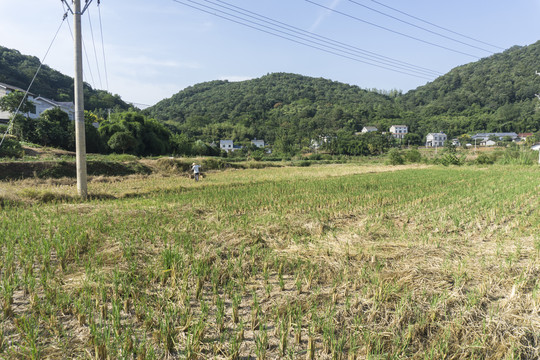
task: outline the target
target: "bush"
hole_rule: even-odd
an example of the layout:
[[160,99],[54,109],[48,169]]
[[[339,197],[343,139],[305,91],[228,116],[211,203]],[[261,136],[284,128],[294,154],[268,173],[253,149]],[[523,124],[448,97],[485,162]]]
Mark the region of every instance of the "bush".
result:
[[445,166],[455,165],[459,166],[464,164],[464,157],[461,157],[456,154],[452,153],[446,153],[439,157],[436,161],[436,162]]
[[[15,137],[7,134],[0,148],[0,157],[4,157],[19,158],[23,156],[24,152],[20,143]],[[3,134],[0,135],[3,136]],[[0,139],[1,141],[1,136]]]
[[495,156],[490,156],[484,153],[483,153],[479,155],[478,156],[475,160],[475,164],[482,165],[489,165],[494,164],[495,160],[496,160]]
[[418,149],[414,148],[413,149],[406,151],[404,157],[406,161],[406,162],[413,163],[420,163],[422,160],[422,156]]
[[392,165],[400,165],[404,164],[405,161],[403,156],[401,152],[396,148],[392,148],[388,153],[386,163]]

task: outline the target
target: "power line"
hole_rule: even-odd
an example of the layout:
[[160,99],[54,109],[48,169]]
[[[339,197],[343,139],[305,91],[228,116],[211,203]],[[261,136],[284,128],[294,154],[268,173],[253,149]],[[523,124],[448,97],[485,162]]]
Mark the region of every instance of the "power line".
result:
[[[415,65],[378,54],[326,37],[296,27],[248,10],[231,4],[221,0],[215,0],[221,3],[228,5],[229,7],[217,4],[209,0],[203,0],[215,5],[220,6],[232,11],[239,12],[233,9],[238,9],[246,15],[252,18],[258,17],[257,21],[261,21],[283,28],[288,28],[287,31],[291,31],[317,40],[354,51],[365,55],[369,57],[375,57],[377,61],[382,61],[391,63],[402,66],[409,67],[415,71],[423,72],[431,76],[436,75],[442,75],[440,72]],[[248,14],[254,15],[254,17]]]
[[357,5],[368,9],[384,16],[386,16],[395,20],[417,28],[423,30],[427,32],[464,45],[483,51],[487,52],[491,54],[494,52],[478,46],[472,45],[463,41],[445,35],[417,25],[401,19],[386,13],[370,7],[353,0],[348,0],[352,3]]
[[101,13],[100,8],[100,0],[98,0],[98,7],[99,21],[101,37],[102,48],[102,52],[104,65],[105,76],[106,86],[106,90],[109,91],[108,73],[107,70],[107,63],[105,55],[104,39],[103,34],[103,30]]
[[478,59],[480,57],[468,53],[451,48],[438,44],[421,39],[386,27],[370,22],[349,14],[331,8],[317,3],[313,1],[309,0],[304,0],[307,2],[317,6],[350,18],[360,22],[362,22],[381,29],[421,42],[427,44],[444,49],[450,51],[464,55]]
[[[93,74],[88,56],[88,52],[87,54],[85,43],[83,38],[82,42],[83,46],[83,50],[87,65],[88,72],[90,73],[90,77],[91,81],[89,80],[90,83],[93,88],[96,88],[96,83],[94,79]],[[69,20],[67,22],[70,33],[72,40],[74,40],[74,37]],[[63,0],[62,2],[62,6],[63,4],[64,11],[66,11]],[[82,75],[86,76],[86,72]]]
[[99,64],[96,47],[95,44],[93,29],[89,8],[85,8],[88,10],[88,19],[91,35],[92,42],[93,46],[94,54],[96,62],[96,66],[100,85],[100,88],[103,88],[101,77],[101,74]]
[[371,1],[382,6],[407,16],[435,27],[465,38],[475,41],[479,43],[493,47],[500,50],[504,50],[504,48],[479,40],[452,30],[438,25],[405,12],[389,6],[375,0],[369,0]]
[[[197,3],[192,0],[185,0],[198,5],[209,9],[211,10],[200,9],[202,8],[177,0],[172,0],[178,3],[229,21],[269,34],[286,40],[312,48],[331,54],[352,60],[358,62],[392,71],[415,77],[431,80],[433,75],[430,77],[423,75],[413,74],[409,72],[398,70],[395,66],[394,68],[371,62],[358,59],[359,55],[353,54],[352,56],[348,55],[346,51],[333,48],[335,50],[328,50],[328,48],[332,49],[332,47],[309,40],[266,26],[254,22],[209,6]],[[302,40],[295,40],[289,36],[295,37]],[[230,19],[230,17],[236,18],[241,20]],[[286,35],[281,35],[274,32],[285,34]],[[412,71],[414,70],[408,69],[406,71]],[[217,13],[225,14],[224,16]],[[343,52],[342,54],[335,51]],[[269,29],[271,30],[265,30],[264,28]],[[306,41],[311,43],[313,44],[306,43]]]

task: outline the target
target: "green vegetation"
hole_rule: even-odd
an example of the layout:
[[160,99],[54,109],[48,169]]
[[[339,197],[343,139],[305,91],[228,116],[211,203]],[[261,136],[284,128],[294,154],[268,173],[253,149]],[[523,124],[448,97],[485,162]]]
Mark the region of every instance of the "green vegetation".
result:
[[[36,57],[23,55],[18,51],[0,46],[0,82],[4,83],[24,89],[28,87],[32,79],[40,64],[40,60]],[[62,74],[46,65],[43,65],[38,76],[35,81],[30,92],[57,101],[73,101],[73,78]],[[126,110],[131,107],[121,99],[119,95],[113,95],[105,91],[92,89],[90,85],[84,84],[85,105],[85,109],[95,111],[109,109]]]
[[348,165],[317,166],[216,172],[197,183],[181,176],[98,177],[89,183],[90,202],[78,202],[73,181],[59,180],[52,183],[35,179],[0,184],[0,358],[89,358],[186,359],[209,358],[236,359],[249,357],[298,359],[413,358],[535,358],[539,357],[537,326],[533,318],[540,301],[537,271],[540,266],[540,213],[537,202],[539,168],[529,167],[383,167]]

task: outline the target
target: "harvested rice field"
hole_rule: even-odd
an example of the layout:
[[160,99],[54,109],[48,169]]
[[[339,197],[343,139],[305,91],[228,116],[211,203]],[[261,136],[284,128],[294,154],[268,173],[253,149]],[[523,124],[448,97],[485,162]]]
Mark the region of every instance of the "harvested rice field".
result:
[[90,200],[77,200],[74,179],[0,181],[0,359],[457,359],[536,359],[540,357],[540,173],[539,167],[492,166],[488,167],[384,166],[345,164],[209,172],[200,182],[176,175],[160,175],[92,178],[89,183]]

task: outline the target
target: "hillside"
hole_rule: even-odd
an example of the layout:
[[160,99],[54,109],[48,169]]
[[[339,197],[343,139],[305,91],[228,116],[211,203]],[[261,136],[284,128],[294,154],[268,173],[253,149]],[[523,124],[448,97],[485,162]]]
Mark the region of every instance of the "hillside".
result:
[[361,130],[363,126],[389,118],[394,118],[399,115],[390,96],[369,91],[353,86],[320,78],[313,78],[289,73],[273,73],[257,79],[240,82],[216,81],[199,84],[188,88],[146,110],[145,113],[172,126],[192,136],[199,136],[209,141],[225,137],[240,140],[256,137],[272,141],[279,137],[287,136],[292,141],[304,141],[311,136],[335,132],[343,128],[353,131]]
[[[40,64],[40,60],[37,57],[24,55],[18,51],[0,46],[0,82],[15,86],[23,89],[27,88]],[[65,75],[53,69],[46,65],[43,65],[30,91],[35,94],[59,101],[73,101],[73,78]],[[127,110],[130,106],[121,99],[119,95],[113,95],[105,91],[93,89],[90,85],[85,84],[84,88],[85,98],[85,110],[108,109],[117,108],[123,110]]]
[[537,110],[539,105],[534,93],[540,93],[540,78],[535,73],[540,67],[540,41],[532,45],[521,47],[515,46],[501,53],[453,69],[448,73],[432,82],[409,92],[399,99],[400,104],[417,115],[417,124],[420,132],[442,129],[454,134],[478,130],[497,131],[536,132],[540,130],[540,115]]
[[453,69],[448,73],[427,84],[403,95],[395,91],[387,94],[364,90],[358,87],[323,79],[318,79],[292,74],[278,73],[247,81],[235,83],[216,81],[199,84],[188,88],[146,110],[147,114],[167,123],[192,136],[201,137],[209,141],[225,137],[241,140],[250,137],[258,137],[272,140],[285,133],[296,141],[304,141],[318,133],[331,133],[341,129],[357,131],[366,125],[374,125],[386,130],[391,124],[402,123],[408,125],[410,130],[422,136],[434,131],[443,131],[452,137],[475,131],[501,131],[540,132],[540,115],[537,110],[538,102],[533,94],[540,91],[540,79],[534,72],[540,69],[540,42],[528,46],[511,48],[501,53]]

